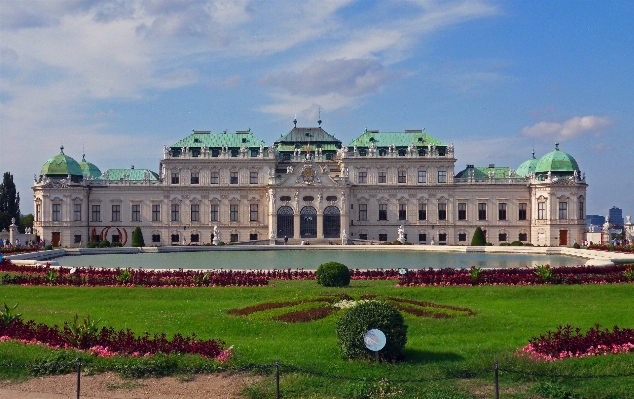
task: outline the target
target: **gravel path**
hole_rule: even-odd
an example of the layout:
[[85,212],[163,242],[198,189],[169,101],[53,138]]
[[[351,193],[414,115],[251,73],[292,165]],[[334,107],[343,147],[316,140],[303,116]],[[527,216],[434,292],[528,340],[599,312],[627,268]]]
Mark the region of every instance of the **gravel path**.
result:
[[[180,399],[189,398],[212,399],[235,399],[244,398],[238,394],[244,387],[252,384],[257,381],[258,377],[233,374],[209,374],[197,375],[190,381],[181,381],[174,377],[139,379],[122,379],[117,374],[111,372],[89,376],[82,376],[80,393],[82,398],[105,399],[117,398],[122,399],[152,398],[165,399]],[[24,382],[16,383],[8,381],[0,381],[0,399],[63,399],[76,398],[76,374],[36,378]]]

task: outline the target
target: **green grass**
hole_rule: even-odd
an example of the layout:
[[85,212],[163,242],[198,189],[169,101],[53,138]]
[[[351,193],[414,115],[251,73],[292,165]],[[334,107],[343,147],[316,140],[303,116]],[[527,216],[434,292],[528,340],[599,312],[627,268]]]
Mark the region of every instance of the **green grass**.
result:
[[[585,330],[597,323],[605,327],[634,327],[634,284],[610,285],[510,287],[505,286],[459,287],[394,288],[394,281],[353,281],[347,288],[328,288],[317,285],[315,281],[275,281],[273,286],[254,288],[97,288],[1,286],[0,303],[19,304],[18,310],[25,320],[61,325],[77,313],[80,317],[88,315],[118,329],[129,328],[137,333],[195,334],[202,339],[218,338],[235,347],[235,365],[280,363],[318,372],[355,378],[415,380],[448,376],[469,371],[492,370],[496,358],[501,368],[548,374],[591,374],[634,373],[634,354],[567,360],[550,364],[528,362],[513,355],[517,349],[527,344],[528,339],[566,323]],[[357,299],[366,294],[399,297],[473,309],[477,315],[443,319],[422,318],[404,314],[409,327],[405,362],[398,364],[373,364],[347,361],[341,358],[335,333],[336,322],[344,311],[338,311],[324,319],[307,323],[292,324],[268,320],[266,316],[279,315],[279,309],[245,317],[226,315],[229,310],[267,302],[292,301],[343,292]],[[285,398],[346,398],[385,397],[426,398],[493,397],[493,373],[473,379],[460,379],[443,382],[392,384],[325,378],[305,373],[290,373],[282,367],[281,387]],[[586,398],[634,398],[633,378],[585,379],[551,379],[501,373],[502,397],[516,398],[547,397],[543,392],[572,392]],[[43,356],[48,349],[0,342],[0,362],[23,362]],[[253,397],[275,397],[274,381],[269,374],[259,386],[252,387],[245,393]],[[20,371],[0,367],[0,378],[22,378]],[[85,359],[96,365],[108,365],[111,359]],[[315,304],[304,304],[287,310],[309,309]],[[188,365],[201,361],[190,358]]]

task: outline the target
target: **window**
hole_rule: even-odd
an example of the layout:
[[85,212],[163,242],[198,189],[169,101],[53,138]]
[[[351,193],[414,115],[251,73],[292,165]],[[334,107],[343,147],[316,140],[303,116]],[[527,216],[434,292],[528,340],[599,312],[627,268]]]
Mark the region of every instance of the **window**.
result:
[[507,234],[505,233],[499,233],[498,241],[503,242],[507,241]]
[[560,220],[564,220],[567,219],[567,202],[559,202],[559,218]]
[[238,234],[230,234],[230,242],[238,242]]
[[378,172],[378,183],[386,183],[386,172]]
[[407,218],[407,205],[405,204],[399,204],[399,220],[406,220]]
[[76,243],[77,244],[82,242],[82,238],[81,237],[83,236],[79,235],[74,235],[74,243]]
[[199,204],[191,204],[191,221],[194,222],[198,222],[199,220]]
[[258,184],[258,172],[250,172],[250,184]]
[[518,219],[521,220],[527,220],[527,203],[519,203],[519,212]]
[[120,217],[120,205],[112,205],[112,221],[114,222],[118,222],[121,220]]
[[478,220],[486,220],[487,218],[487,207],[486,203],[478,203]]
[[426,183],[426,171],[418,171],[418,183]]
[[179,184],[179,173],[175,172],[172,172],[171,175],[171,184]]
[[280,199],[282,202],[287,202],[291,201],[291,197],[289,196],[281,196]]
[[538,219],[542,220],[546,219],[546,203],[544,202],[539,202],[538,205]]
[[379,204],[379,220],[388,220],[387,217],[387,204]]
[[439,236],[439,242],[446,242],[447,236],[447,234],[445,233],[440,233]]
[[211,172],[210,180],[210,184],[218,184],[219,182],[219,173],[217,172]]
[[161,241],[160,236],[160,234],[152,234],[152,241],[153,243],[157,243]]
[[[312,196],[305,196],[301,199],[306,202],[310,202],[314,201],[314,197]],[[351,205],[352,207],[352,204]]]
[[52,221],[60,221],[61,219],[61,204],[53,204],[52,207]]
[[466,242],[467,238],[467,234],[465,233],[459,233],[458,236],[458,241],[461,242]]
[[458,203],[458,220],[466,220],[467,218],[467,204],[465,203]]
[[426,242],[427,238],[425,233],[419,233],[419,241],[422,242]]
[[100,205],[92,205],[92,214],[91,221],[98,222],[102,221],[101,220],[100,215]]
[[211,221],[219,221],[219,205],[215,204],[212,204],[211,207]]
[[230,184],[238,184],[238,172],[230,172]]
[[218,157],[220,153],[220,150],[216,148],[215,148],[211,150],[212,157]]
[[387,234],[379,234],[379,241],[387,241]]
[[74,216],[73,220],[76,221],[81,221],[81,204],[74,204],[73,207],[74,212]]
[[133,205],[132,206],[132,218],[131,218],[133,222],[139,222],[140,220],[140,206],[139,204],[135,204]]
[[426,204],[419,204],[418,209],[418,220],[426,220]]
[[507,220],[507,204],[505,203],[499,203],[498,215],[498,219],[501,220]]
[[190,183],[193,184],[199,184],[199,172],[192,172],[191,174],[191,178]]
[[358,175],[358,182],[359,184],[363,184],[367,183],[367,172],[359,172]]
[[447,181],[447,172],[445,171],[438,171],[438,183],[446,183]]
[[172,204],[171,207],[171,221],[178,221],[180,220],[180,216],[179,213],[180,209],[179,204]]
[[527,241],[527,233],[519,233],[519,241]]
[[447,204],[443,203],[439,203],[441,204],[438,204],[438,220],[446,220],[447,218]]
[[199,242],[199,234],[191,234],[190,238],[190,242],[192,243],[196,243]]
[[239,150],[237,149],[232,149],[231,152],[231,157],[238,157]]
[[238,220],[238,204],[230,204],[230,221],[235,222],[239,221]]
[[36,211],[35,220],[37,221],[41,221],[41,204],[37,204],[36,207]]
[[368,239],[367,237],[367,233],[360,233],[359,235],[359,239],[363,240],[367,240]]
[[399,170],[398,173],[398,183],[407,183],[407,171],[405,170]]
[[180,241],[179,236],[179,234],[172,234],[171,237],[171,242],[176,243],[178,243]]
[[159,221],[161,220],[160,215],[160,208],[161,208],[160,204],[153,204],[152,207],[152,221],[155,222]]
[[258,204],[250,204],[250,221],[258,221]]
[[251,149],[251,157],[256,157],[258,156],[258,152],[260,152],[256,149]]
[[258,240],[258,235],[256,232],[255,234],[251,233],[249,236],[249,238],[251,241],[255,241]]
[[118,235],[112,235],[111,242],[115,243],[116,242],[120,242],[120,236]]
[[359,220],[362,221],[367,221],[367,204],[359,204]]
[[[331,202],[337,201],[337,196],[327,196],[326,199],[326,201]],[[289,199],[290,201],[290,196]]]
[[585,219],[584,206],[584,202],[580,200],[578,210],[579,208],[579,214],[578,219],[582,219],[581,220]]

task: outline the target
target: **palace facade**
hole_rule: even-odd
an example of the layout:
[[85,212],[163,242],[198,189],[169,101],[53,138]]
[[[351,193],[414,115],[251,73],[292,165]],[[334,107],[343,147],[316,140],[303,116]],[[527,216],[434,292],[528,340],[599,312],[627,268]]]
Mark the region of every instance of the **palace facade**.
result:
[[91,241],[107,240],[129,246],[134,228],[141,227],[146,245],[208,244],[214,241],[237,242],[282,243],[285,237],[294,243],[307,239],[313,243],[358,243],[396,240],[401,225],[406,240],[414,244],[468,245],[477,226],[484,230],[488,241],[496,245],[517,240],[538,245],[569,245],[584,238],[585,220],[586,182],[574,158],[557,147],[537,160],[534,155],[517,168],[469,165],[456,173],[453,144],[448,145],[420,130],[397,132],[366,131],[346,145],[320,127],[298,127],[294,120],[295,127],[269,146],[250,131],[216,133],[196,131],[165,149],[159,171],[132,168],[101,170],[83,157],[79,163],[62,151],[45,163],[34,183],[35,234],[56,246],[77,247]]

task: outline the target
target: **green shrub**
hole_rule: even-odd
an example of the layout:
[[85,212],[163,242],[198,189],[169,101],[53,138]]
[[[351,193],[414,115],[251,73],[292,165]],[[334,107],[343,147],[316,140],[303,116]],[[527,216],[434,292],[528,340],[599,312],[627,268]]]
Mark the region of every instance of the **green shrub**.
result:
[[575,242],[573,245],[573,248],[578,249],[580,249],[581,245],[580,247],[580,244]]
[[471,246],[485,246],[486,244],[486,239],[484,235],[484,233],[480,227],[477,227],[473,235],[471,243]]
[[535,246],[531,243],[523,243],[523,246]]
[[509,244],[512,246],[521,246],[524,244],[520,241],[514,241]]
[[350,272],[347,266],[338,262],[327,262],[319,266],[316,272],[316,275],[318,284],[328,287],[339,287],[348,286],[350,282]]
[[98,242],[89,242],[86,244],[86,248],[97,248],[99,244]]
[[399,240],[395,240],[391,243],[394,245],[402,245],[402,244]]
[[61,350],[55,350],[35,360],[33,366],[29,368],[30,373],[35,376],[67,374],[76,370],[76,365],[77,353],[71,351]]
[[492,246],[494,245],[490,242],[486,242],[485,246]]
[[510,246],[511,244],[507,242],[503,242],[498,245],[502,246]]
[[98,247],[101,248],[105,248],[110,247],[110,242],[106,240],[103,240],[99,242]]
[[142,232],[140,227],[138,225],[133,232],[132,237],[131,246],[134,247],[143,247],[146,245],[145,244]]
[[45,245],[43,249],[46,250],[53,250],[53,246],[50,244],[46,245]]
[[110,244],[110,247],[121,247],[124,245],[120,242],[114,242]]
[[368,301],[356,305],[348,310],[338,322],[336,331],[342,353],[346,357],[352,359],[363,359],[372,360],[376,358],[376,354],[365,347],[364,336],[369,329],[378,329],[386,335],[386,346],[378,352],[379,359],[390,361],[400,360],[403,356],[402,351],[407,341],[407,327],[401,314],[395,307],[387,303],[378,301]]

